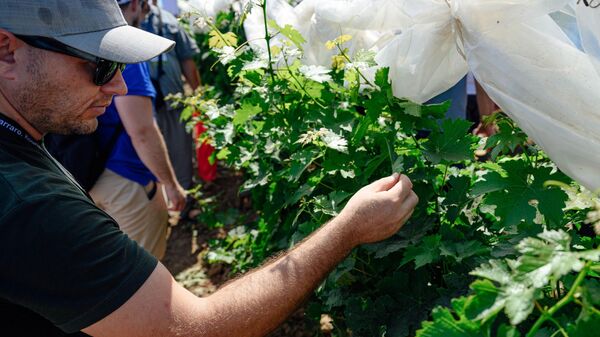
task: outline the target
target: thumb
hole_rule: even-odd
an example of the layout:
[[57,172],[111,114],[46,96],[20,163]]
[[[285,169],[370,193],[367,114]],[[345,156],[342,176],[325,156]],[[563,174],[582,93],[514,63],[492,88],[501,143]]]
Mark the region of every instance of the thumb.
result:
[[393,187],[398,181],[400,177],[401,176],[397,173],[393,173],[391,176],[385,177],[378,180],[370,184],[370,189],[375,192],[379,192],[386,191]]

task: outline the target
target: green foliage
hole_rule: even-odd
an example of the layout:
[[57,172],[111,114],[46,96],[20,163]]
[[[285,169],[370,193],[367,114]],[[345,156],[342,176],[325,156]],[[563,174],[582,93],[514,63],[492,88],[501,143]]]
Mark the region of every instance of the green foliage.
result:
[[447,119],[442,122],[442,126],[440,132],[433,133],[429,135],[428,140],[424,145],[424,153],[427,159],[432,163],[437,164],[443,161],[448,162],[457,162],[469,159],[473,157],[473,138],[468,136],[468,131],[471,123],[467,121],[458,119],[453,120]]
[[[519,328],[522,324],[527,332],[526,336],[537,336],[542,333],[541,326],[551,321],[559,331],[565,331],[555,317],[561,308],[573,302],[579,305],[580,316],[574,323],[570,323],[569,328],[574,335],[585,335],[592,332],[588,329],[600,322],[600,312],[596,307],[600,302],[596,296],[600,281],[590,273],[592,266],[600,266],[600,249],[580,251],[571,251],[571,236],[563,231],[545,231],[536,238],[524,238],[517,247],[520,254],[517,259],[503,261],[491,260],[470,273],[484,280],[477,280],[471,286],[473,295],[453,301],[452,309],[436,308],[432,313],[433,322],[424,322],[422,329],[417,332],[417,337],[440,335],[452,335],[452,333],[467,333],[471,329],[485,335],[489,335],[489,329],[495,321],[509,321],[511,325],[502,324],[497,335],[520,336]],[[563,288],[566,278],[573,272],[578,274],[567,293]],[[538,319],[532,324],[524,324],[527,319],[531,320],[536,315]],[[535,315],[531,315],[537,306],[539,312]],[[583,295],[585,300],[581,301],[576,298]],[[576,308],[570,308],[571,313]],[[456,321],[455,316],[461,318]]]
[[[568,196],[565,192],[557,188],[548,188],[543,185],[547,181],[568,181],[568,178],[561,173],[554,170],[552,166],[531,165],[525,159],[504,161],[499,164],[500,172],[494,171],[488,173],[482,177],[482,181],[477,182],[472,190],[475,195],[486,194],[483,203],[496,206],[495,215],[500,218],[499,224],[503,226],[512,226],[524,222],[532,225],[537,214],[543,214],[548,224],[553,225],[559,225],[564,216],[563,211]],[[510,199],[511,203],[503,202]]]
[[[540,318],[544,320],[531,336],[552,335],[559,328],[546,322],[556,321],[577,336],[585,336],[584,330],[597,324],[598,274],[596,259],[598,237],[578,235],[588,208],[567,208],[581,189],[557,169],[553,163],[508,119],[495,116],[500,131],[486,142],[497,162],[478,163],[473,154],[479,139],[469,134],[469,122],[444,118],[449,104],[421,105],[394,97],[386,68],[376,70],[371,78],[354,66],[327,71],[303,68],[296,56],[304,39],[290,26],[269,22],[270,29],[288,41],[263,52],[242,48],[225,68],[234,90],[209,88],[200,95],[178,100],[191,110],[206,112],[191,121],[203,121],[209,130],[202,139],[212,142],[223,165],[243,172],[246,180],[242,189],[251,195],[255,216],[232,230],[224,240],[212,242],[208,260],[230,263],[236,272],[251,269],[276,252],[290,248],[339,213],[352,194],[373,180],[400,171],[410,177],[420,201],[410,221],[395,236],[383,242],[359,247],[319,287],[310,306],[311,318],[326,312],[335,319],[335,336],[484,336],[524,336]],[[535,310],[536,304],[548,312],[566,296],[570,289],[576,289],[566,306],[580,305],[581,311],[563,310],[554,318]],[[350,36],[343,36],[327,44],[340,50],[339,58],[350,64],[353,60],[341,46]],[[588,251],[573,250],[571,243],[586,247]],[[368,52],[356,54],[368,64]],[[558,188],[557,181],[575,192]],[[216,218],[206,222],[224,223]]]

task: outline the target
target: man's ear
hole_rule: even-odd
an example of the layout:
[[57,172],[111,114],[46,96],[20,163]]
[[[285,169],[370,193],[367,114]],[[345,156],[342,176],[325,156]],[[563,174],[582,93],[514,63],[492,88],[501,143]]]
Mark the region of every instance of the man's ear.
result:
[[15,64],[16,66],[15,51],[19,44],[17,38],[11,33],[5,30],[0,29],[0,77],[8,79],[15,79]]

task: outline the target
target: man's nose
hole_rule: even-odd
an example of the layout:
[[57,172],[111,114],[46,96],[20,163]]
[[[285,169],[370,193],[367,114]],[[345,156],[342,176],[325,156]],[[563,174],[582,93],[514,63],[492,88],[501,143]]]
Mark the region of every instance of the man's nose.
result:
[[128,91],[127,86],[124,80],[122,75],[121,70],[117,70],[117,71],[112,79],[101,87],[101,91],[108,95],[112,95],[121,96],[126,95]]

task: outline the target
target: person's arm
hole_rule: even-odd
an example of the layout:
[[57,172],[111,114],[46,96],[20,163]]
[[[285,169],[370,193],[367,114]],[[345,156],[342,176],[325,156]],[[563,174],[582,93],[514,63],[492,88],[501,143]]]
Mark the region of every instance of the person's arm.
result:
[[151,98],[143,96],[119,96],[114,98],[116,107],[125,129],[132,140],[133,145],[141,160],[165,187],[167,196],[172,205],[172,210],[182,210],[185,204],[185,192],[178,182],[175,175],[169,159],[165,143],[161,133],[153,117]]
[[181,61],[182,72],[186,81],[194,91],[201,85],[201,81],[199,72],[195,63],[192,58],[188,58]]
[[176,43],[175,48],[175,53],[180,64],[186,81],[194,91],[201,85],[201,81],[199,71],[194,61],[194,56],[200,52],[194,38],[180,25],[178,30],[174,37]]
[[498,107],[492,100],[479,83],[480,82],[475,81],[476,87],[476,97],[478,110],[479,112],[480,122],[476,128],[474,129],[473,133],[481,137],[487,137],[491,136],[496,133],[496,128],[495,124],[487,125],[483,123],[483,118],[492,114],[498,111]]
[[356,245],[382,240],[392,235],[407,221],[418,201],[409,179],[405,176],[394,175],[377,181],[365,187],[353,196],[339,216],[334,219],[289,252],[263,267],[232,282],[208,297],[197,298],[175,282],[164,266],[159,265],[143,286],[125,304],[102,320],[83,330],[93,336],[127,336],[132,337],[167,336],[244,337],[263,336],[280,324],[311,292],[339,262],[343,260]]

